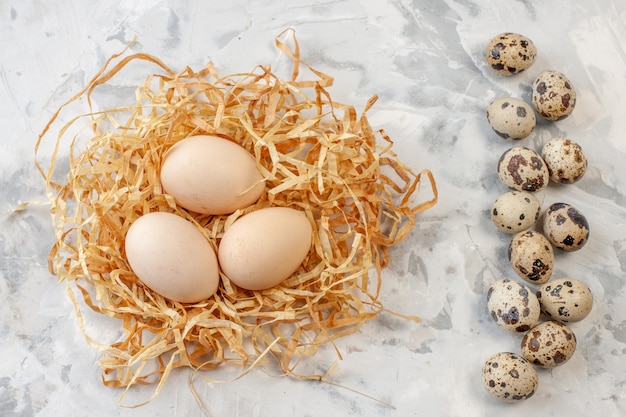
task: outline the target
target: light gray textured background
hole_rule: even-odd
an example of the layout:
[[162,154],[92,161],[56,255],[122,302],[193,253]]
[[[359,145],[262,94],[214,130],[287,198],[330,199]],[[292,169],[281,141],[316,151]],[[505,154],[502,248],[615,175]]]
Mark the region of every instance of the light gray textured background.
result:
[[[385,313],[337,344],[343,356],[330,380],[385,402],[391,406],[337,386],[271,377],[256,371],[231,384],[206,383],[197,378],[195,387],[214,416],[496,416],[626,415],[626,304],[624,300],[624,274],[626,270],[626,134],[626,51],[626,8],[622,0],[554,1],[473,0],[215,1],[66,0],[40,1],[0,0],[0,395],[0,414],[4,417],[114,415],[137,416],[202,416],[188,388],[189,372],[175,372],[157,399],[138,409],[118,408],[119,391],[102,386],[98,366],[99,353],[81,337],[66,291],[47,270],[46,257],[54,238],[46,205],[32,205],[23,212],[10,214],[22,202],[46,201],[43,181],[32,164],[35,139],[57,106],[78,91],[109,57],[136,36],[134,49],[157,55],[175,69],[187,65],[198,69],[211,59],[222,74],[248,71],[258,64],[282,65],[284,58],[273,46],[273,38],[287,27],[295,27],[305,61],[335,77],[332,97],[361,109],[374,93],[381,97],[369,115],[374,127],[387,129],[402,160],[416,169],[431,168],[439,184],[440,200],[436,207],[419,216],[419,224],[409,238],[394,250],[391,265],[385,272],[382,300],[389,309],[422,317],[418,326]],[[505,257],[509,237],[497,232],[489,218],[489,208],[497,196],[506,191],[497,178],[495,166],[500,154],[513,144],[496,137],[485,121],[484,108],[496,97],[509,95],[529,99],[532,80],[543,68],[565,72],[578,91],[578,104],[571,118],[555,123],[540,122],[534,134],[521,143],[537,150],[552,136],[567,135],[582,145],[589,160],[588,173],[577,185],[549,187],[538,195],[543,205],[565,200],[580,209],[592,224],[590,241],[579,253],[557,253],[555,275],[579,278],[588,284],[597,300],[587,320],[571,325],[578,338],[578,351],[564,367],[539,371],[540,387],[533,399],[511,406],[491,399],[481,386],[480,371],[485,358],[501,350],[519,351],[519,337],[503,333],[487,315],[484,296],[489,284],[504,276],[515,278]],[[511,79],[493,74],[483,61],[483,48],[491,37],[502,31],[521,32],[535,41],[540,54],[533,68]],[[115,339],[120,323],[89,315],[86,330],[93,336]],[[123,401],[129,405],[149,398],[152,387],[134,389]],[[323,369],[336,359],[329,348],[308,366]],[[95,103],[103,109],[116,101],[113,91]],[[116,80],[117,86],[132,91],[137,80]],[[236,374],[225,369],[210,377],[225,380]]]

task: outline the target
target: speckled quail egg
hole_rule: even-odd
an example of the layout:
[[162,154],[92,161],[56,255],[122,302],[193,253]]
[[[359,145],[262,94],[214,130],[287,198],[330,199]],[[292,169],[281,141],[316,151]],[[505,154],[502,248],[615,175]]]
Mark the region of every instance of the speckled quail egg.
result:
[[543,233],[554,246],[568,252],[579,250],[587,243],[589,236],[589,224],[585,216],[579,210],[567,203],[553,203],[546,211],[543,218]]
[[590,289],[582,282],[578,280],[570,278],[558,278],[546,283],[540,287],[536,294],[542,310],[547,316],[564,323],[575,322],[582,320],[590,313],[593,303],[593,296]]
[[505,278],[492,283],[487,293],[487,305],[489,313],[498,326],[507,331],[513,333],[522,333],[527,331],[537,323],[541,312],[539,302],[534,292],[530,290],[524,285],[516,281]]
[[489,124],[496,134],[505,139],[519,140],[525,138],[531,134],[536,125],[536,118],[535,113],[531,106],[523,100],[515,98],[498,98],[490,103],[486,113]]
[[486,60],[490,67],[498,73],[502,75],[508,76],[519,73],[529,68],[535,61],[537,54],[537,50],[535,44],[528,38],[517,33],[505,32],[498,35],[491,39],[486,48]]
[[576,102],[576,94],[574,88],[568,78],[563,74],[557,71],[547,70],[539,74],[533,83],[532,90],[532,102],[538,114],[545,119],[552,121],[560,120],[569,116],[574,109]]
[[540,202],[533,194],[521,191],[511,191],[503,194],[495,200],[492,206],[491,213],[491,218],[496,227],[501,231],[510,234],[514,234],[527,229],[533,225],[538,220],[540,209]]
[[536,391],[538,387],[538,376],[534,366],[521,356],[517,354],[509,352],[501,352],[490,357],[485,363],[482,370],[482,375],[483,383],[488,393],[497,399],[509,402],[516,402],[530,398]]
[[552,275],[554,262],[554,252],[551,244],[544,235],[536,231],[528,230],[526,231],[517,233],[512,239],[509,245],[508,254],[510,265],[517,274],[526,281],[533,284],[542,284],[548,281]]
[[542,150],[542,157],[548,169],[552,181],[556,183],[573,183],[582,178],[586,171],[587,167],[587,159],[579,144],[565,137],[555,137],[548,141],[544,146]]
[[573,355],[576,349],[576,338],[574,333],[569,327],[562,323],[556,321],[550,320],[537,325],[527,332],[522,339],[521,344],[521,353],[523,357],[533,364],[545,368],[552,368],[563,364],[569,360]]
[[500,158],[497,165],[498,175],[503,184],[512,189],[520,191],[535,192],[543,190],[549,184],[549,171],[542,157],[535,151],[529,148],[521,146],[514,146],[503,153]]

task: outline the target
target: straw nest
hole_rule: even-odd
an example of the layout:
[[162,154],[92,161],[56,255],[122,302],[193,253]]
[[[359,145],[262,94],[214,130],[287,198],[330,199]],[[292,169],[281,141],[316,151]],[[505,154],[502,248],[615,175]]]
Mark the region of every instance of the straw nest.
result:
[[[390,247],[407,237],[415,223],[416,214],[435,205],[438,193],[430,170],[414,173],[393,154],[391,141],[384,131],[372,129],[365,115],[377,98],[370,99],[360,117],[352,106],[333,101],[328,90],[334,79],[302,63],[295,36],[291,47],[278,36],[274,43],[293,62],[291,80],[280,79],[268,66],[259,66],[249,72],[221,77],[210,63],[198,72],[188,68],[175,72],[154,56],[142,53],[113,55],[82,91],[58,109],[40,136],[36,149],[36,163],[46,181],[57,240],[49,254],[49,269],[66,285],[84,333],[84,305],[96,312],[119,320],[123,336],[115,343],[103,343],[86,334],[88,341],[103,351],[100,363],[104,385],[128,388],[135,384],[157,384],[157,393],[173,369],[187,366],[199,372],[227,364],[247,368],[277,363],[281,374],[320,380],[320,375],[299,375],[296,368],[299,358],[314,356],[319,346],[351,333],[385,309],[379,299],[382,269],[388,264]],[[242,290],[223,277],[216,295],[202,302],[187,305],[170,301],[141,284],[128,265],[124,251],[124,237],[131,223],[144,213],[167,210],[193,222],[216,249],[226,227],[246,213],[267,206],[285,206],[303,210],[314,224],[314,243],[302,266],[280,286],[262,291]],[[210,134],[230,138],[252,154],[265,179],[266,191],[256,204],[229,215],[203,216],[182,209],[163,191],[158,177],[163,154],[177,142],[193,134]],[[136,101],[126,106],[102,111],[93,111],[92,93],[137,61],[157,66],[158,73],[150,74],[136,90]],[[85,101],[90,111],[71,120],[52,133],[70,103]],[[63,181],[53,180],[68,170],[54,163],[69,151],[69,172]],[[47,158],[41,157],[43,143],[52,141],[53,147]],[[303,68],[313,75],[312,80],[299,79]],[[429,196],[418,196],[424,182]]]

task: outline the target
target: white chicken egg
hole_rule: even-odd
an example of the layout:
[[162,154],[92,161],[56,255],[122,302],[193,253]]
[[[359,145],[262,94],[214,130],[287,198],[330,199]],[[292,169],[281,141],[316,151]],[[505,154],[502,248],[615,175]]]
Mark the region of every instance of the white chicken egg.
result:
[[186,138],[178,142],[167,151],[160,172],[160,178],[165,191],[172,196],[178,205],[194,212],[213,215],[228,214],[251,205],[257,201],[264,192],[263,178],[256,165],[256,161],[244,148],[229,140],[221,137],[205,135],[198,135]]
[[146,286],[164,297],[183,303],[193,303],[205,300],[212,296],[217,290],[219,282],[219,270],[216,255],[210,243],[194,224],[175,214],[164,212],[152,212],[144,215],[135,220],[128,230],[125,240],[125,250],[127,259],[133,271]]
[[238,286],[250,290],[263,290],[276,286],[295,272],[303,262],[311,247],[312,241],[312,225],[303,211],[284,207],[268,207],[251,212],[236,220],[224,233],[219,243],[218,254],[220,265],[225,276]]

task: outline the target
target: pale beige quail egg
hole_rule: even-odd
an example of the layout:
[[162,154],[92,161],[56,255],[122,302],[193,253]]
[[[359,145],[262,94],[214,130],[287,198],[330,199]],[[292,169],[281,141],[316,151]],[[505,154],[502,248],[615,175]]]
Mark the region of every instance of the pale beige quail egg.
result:
[[556,183],[562,183],[571,184],[581,179],[585,173],[587,168],[587,159],[579,144],[565,137],[555,137],[548,141],[544,146],[542,150],[542,157],[548,169],[552,181]]
[[503,184],[512,189],[519,191],[524,191],[533,193],[543,190],[549,184],[549,171],[542,157],[535,151],[529,148],[521,146],[514,146],[503,153],[500,158],[497,165],[498,175]]
[[585,216],[579,210],[567,203],[553,203],[546,211],[543,218],[543,233],[554,246],[568,252],[579,250],[587,243],[589,236],[589,224]]
[[535,61],[537,54],[537,50],[535,44],[528,38],[517,33],[505,32],[498,35],[491,39],[486,48],[486,60],[490,67],[499,74],[507,76],[513,75],[521,72],[532,66]]
[[563,74],[557,71],[547,70],[539,74],[533,83],[532,90],[532,102],[538,114],[545,119],[552,121],[556,121],[566,118],[573,112],[576,102],[576,94],[574,88],[568,78]]
[[511,191],[503,194],[495,200],[492,206],[491,213],[491,218],[496,227],[501,231],[510,234],[514,234],[529,228],[536,222],[539,216],[540,208],[540,202],[533,194],[521,191]]
[[517,354],[509,352],[501,352],[490,357],[485,363],[482,370],[482,377],[484,386],[488,393],[497,399],[508,402],[516,402],[530,398],[536,391],[538,387],[538,376],[534,366],[521,356]]
[[486,116],[489,124],[496,134],[505,139],[519,140],[525,138],[531,134],[536,125],[536,118],[535,113],[531,106],[522,99],[510,98],[499,98],[491,102],[487,108]]
[[554,254],[552,246],[548,239],[539,232],[531,230],[517,233],[512,239],[509,245],[508,254],[510,265],[517,274],[526,281],[533,284],[542,284],[548,281],[552,275],[554,263]]
[[536,294],[542,310],[547,316],[564,323],[575,322],[579,321],[587,317],[592,308],[593,302],[593,296],[589,287],[582,282],[578,280],[566,277],[553,280],[542,285]]
[[545,368],[552,368],[566,363],[573,355],[576,349],[576,338],[574,333],[569,327],[562,323],[551,320],[539,324],[534,327],[525,334],[521,342],[521,353],[523,357],[533,364]]
[[498,326],[507,331],[513,333],[521,333],[525,332],[534,326],[538,321],[540,314],[540,307],[539,302],[534,292],[530,290],[524,285],[516,281],[504,278],[493,283],[490,287],[487,293],[487,305],[489,313]]

